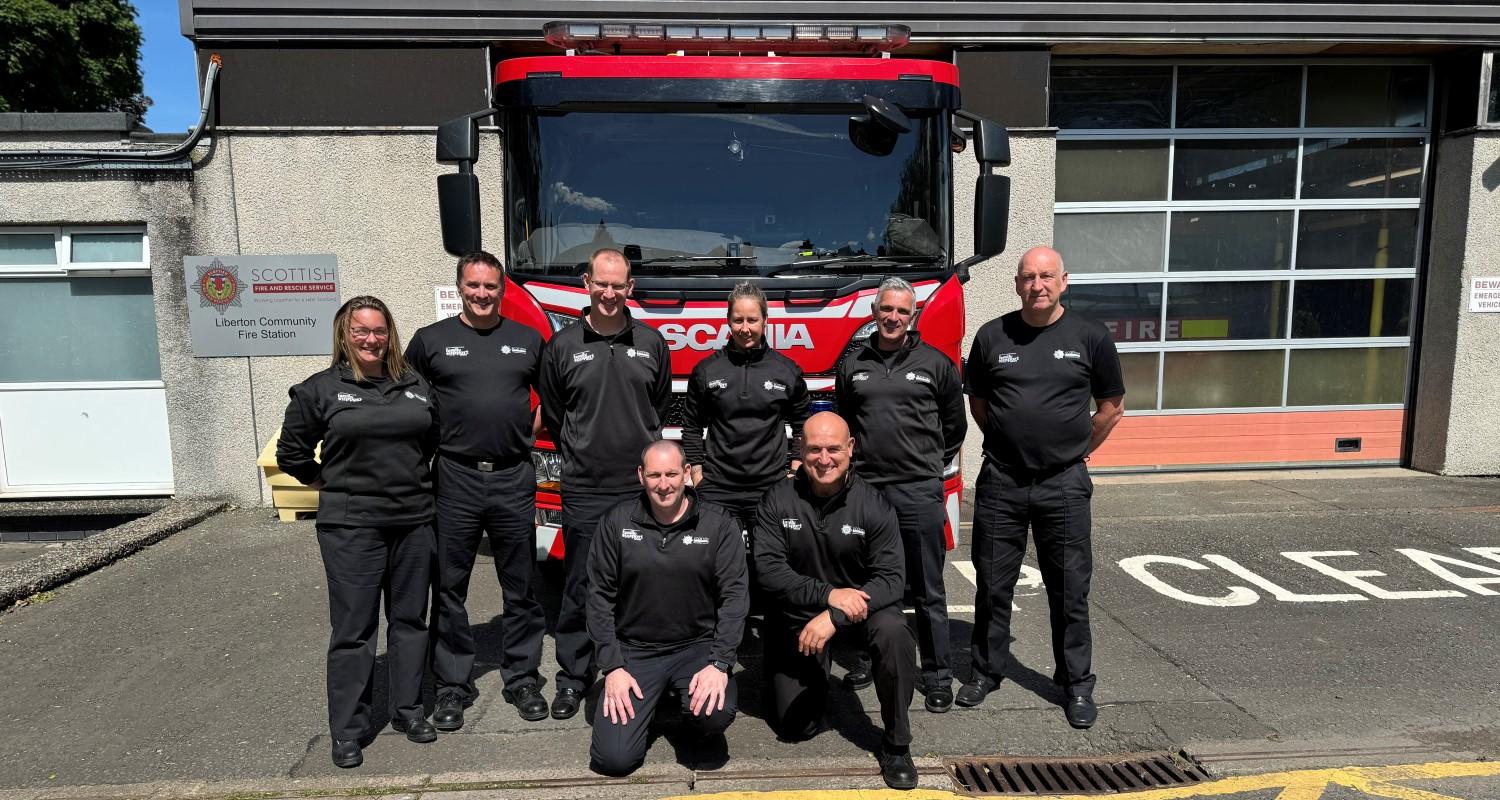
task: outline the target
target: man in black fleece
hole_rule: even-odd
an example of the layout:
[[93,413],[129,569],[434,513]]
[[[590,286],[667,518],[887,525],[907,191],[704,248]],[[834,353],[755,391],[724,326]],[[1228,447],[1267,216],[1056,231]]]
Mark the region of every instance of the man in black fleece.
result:
[[739,527],[721,506],[701,503],[691,487],[686,486],[687,464],[681,446],[666,439],[646,447],[637,472],[644,492],[612,509],[600,521],[589,558],[588,630],[594,644],[598,668],[604,673],[601,716],[594,721],[590,756],[593,769],[607,775],[626,775],[641,765],[649,743],[649,727],[662,696],[670,686],[678,693],[684,714],[704,737],[721,738],[736,713],[736,688],[730,676],[748,607],[746,570]]
[[[947,465],[955,463],[967,429],[960,377],[953,360],[909,330],[915,310],[915,292],[908,282],[894,276],[882,282],[872,312],[878,327],[864,348],[840,364],[835,384],[838,410],[847,420],[860,447],[856,463],[859,475],[878,488],[897,513],[921,659],[921,689],[928,712],[945,713],[953,702],[948,610],[943,574],[947,549],[943,478]],[[851,675],[853,684],[867,681],[856,668]]]
[[564,459],[562,475],[562,510],[565,548],[563,596],[556,627],[557,690],[550,714],[557,719],[568,719],[578,712],[583,692],[594,680],[593,650],[586,624],[588,550],[600,518],[610,509],[641,491],[635,470],[642,448],[658,439],[671,396],[670,352],[659,332],[631,317],[625,304],[633,287],[628,261],[619,250],[603,249],[593,255],[584,278],[591,304],[579,322],[556,333],[545,348],[539,389],[544,424],[551,432]]
[[830,639],[840,632],[856,637],[874,656],[874,681],[885,731],[879,756],[883,779],[891,788],[913,789],[918,778],[908,750],[911,738],[908,713],[916,678],[915,646],[899,605],[904,585],[903,553],[893,510],[876,489],[849,469],[855,443],[843,418],[828,411],[811,416],[804,425],[803,464],[795,479],[772,487],[760,504],[753,544],[758,583],[768,599],[764,652],[767,691],[766,718],[780,738],[796,741],[810,738],[821,730],[828,688]]

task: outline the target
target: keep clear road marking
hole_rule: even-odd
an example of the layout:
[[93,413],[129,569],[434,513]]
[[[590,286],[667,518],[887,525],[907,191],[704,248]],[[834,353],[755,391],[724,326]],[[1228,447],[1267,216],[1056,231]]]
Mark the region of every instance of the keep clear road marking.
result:
[[[1402,785],[1398,781],[1455,779],[1500,775],[1500,762],[1436,762],[1421,764],[1291,771],[1231,777],[1195,785],[1128,793],[1117,796],[1134,800],[1181,800],[1198,797],[1214,797],[1275,789],[1281,789],[1274,800],[1319,800],[1330,786],[1345,787],[1371,796],[1396,800],[1462,800],[1453,796]],[[819,798],[835,800],[882,800],[900,798],[908,800],[954,800],[963,796],[952,792],[932,790],[899,791],[881,789],[877,790],[801,790],[710,793],[677,796],[666,800],[812,800]],[[1098,800],[1098,795],[1052,795],[1060,800]]]
[[[1022,596],[1033,596],[1042,586],[1042,579],[1039,570],[1028,565],[1022,565],[1020,577],[1017,582],[1016,589]],[[971,562],[954,561],[953,566],[973,586],[977,587],[977,574],[975,568]],[[952,614],[975,613],[974,605],[959,605],[949,603],[948,612]],[[1020,611],[1020,607],[1013,602],[1013,611]],[[1021,592],[1022,589],[1034,590],[1027,592]]]

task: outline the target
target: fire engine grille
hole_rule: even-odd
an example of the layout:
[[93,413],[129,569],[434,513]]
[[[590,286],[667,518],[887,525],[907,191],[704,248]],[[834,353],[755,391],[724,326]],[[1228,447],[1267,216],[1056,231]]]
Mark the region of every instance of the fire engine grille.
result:
[[[683,423],[686,398],[685,394],[673,394],[663,427],[681,427]],[[814,401],[825,401],[832,402],[835,394],[831,391],[815,391],[809,393],[809,400]]]
[[1114,794],[1201,783],[1213,778],[1185,752],[1172,753],[1148,753],[1098,758],[1023,758],[977,757],[945,760],[945,766],[959,793],[968,796],[1024,796],[1066,794]]

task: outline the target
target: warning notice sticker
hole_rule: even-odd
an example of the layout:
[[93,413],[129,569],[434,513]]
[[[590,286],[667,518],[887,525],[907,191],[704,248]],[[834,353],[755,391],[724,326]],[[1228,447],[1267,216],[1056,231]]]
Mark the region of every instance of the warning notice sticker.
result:
[[1469,307],[1469,312],[1495,312],[1500,313],[1500,277],[1480,277],[1471,279]]

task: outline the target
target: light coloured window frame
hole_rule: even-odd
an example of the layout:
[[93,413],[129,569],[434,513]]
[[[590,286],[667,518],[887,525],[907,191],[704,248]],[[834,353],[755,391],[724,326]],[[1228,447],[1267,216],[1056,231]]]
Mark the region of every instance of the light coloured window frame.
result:
[[[15,265],[0,265],[0,278],[51,277],[117,277],[149,276],[151,259],[150,238],[145,225],[137,224],[110,225],[106,224],[44,226],[0,225],[0,235],[13,234],[49,234],[53,237],[56,264]],[[118,234],[123,233],[140,233],[142,245],[142,257],[140,261],[124,262],[76,262],[72,260],[72,237],[76,234]]]
[[1486,129],[1500,129],[1500,97],[1493,108],[1490,103],[1490,95],[1497,77],[1495,65],[1497,51],[1487,51],[1482,56],[1477,119],[1479,128]]
[[[1360,347],[1412,347],[1414,331],[1405,336],[1308,339],[1291,339],[1296,283],[1300,280],[1370,279],[1420,279],[1422,235],[1428,210],[1424,204],[1431,176],[1435,103],[1434,68],[1423,59],[1211,59],[1191,61],[1191,65],[1294,64],[1302,67],[1299,128],[1176,128],[1179,68],[1184,62],[1167,59],[1065,58],[1053,60],[1053,66],[1172,66],[1172,86],[1168,128],[1058,130],[1058,141],[1154,140],[1167,142],[1167,201],[1055,202],[1053,214],[1157,212],[1166,214],[1163,226],[1162,267],[1159,271],[1069,273],[1070,284],[1158,284],[1163,294],[1158,336],[1165,337],[1169,308],[1167,297],[1169,284],[1193,282],[1280,281],[1288,287],[1283,337],[1251,340],[1169,341],[1118,343],[1120,353],[1166,353],[1211,350],[1281,350],[1283,368],[1281,406],[1245,408],[1163,409],[1165,354],[1157,357],[1156,408],[1128,408],[1128,415],[1162,415],[1335,410],[1403,409],[1405,404],[1377,404],[1350,406],[1288,406],[1291,350]],[[1176,142],[1185,139],[1205,140],[1296,139],[1298,154],[1293,198],[1268,200],[1174,201]],[[1422,66],[1428,70],[1426,125],[1418,127],[1306,127],[1310,67],[1339,65]],[[1172,214],[1177,212],[1247,210],[1291,210],[1291,247],[1288,270],[1170,272]],[[1422,150],[1422,179],[1416,196],[1396,198],[1302,199],[1302,174],[1307,140],[1342,138],[1420,139]],[[1417,209],[1412,267],[1400,269],[1296,269],[1301,211],[1353,209]],[[1413,317],[1419,291],[1412,291]],[[1494,61],[1490,52],[1485,66]]]

